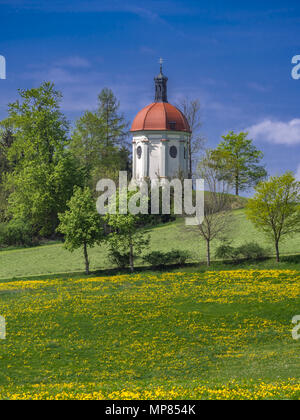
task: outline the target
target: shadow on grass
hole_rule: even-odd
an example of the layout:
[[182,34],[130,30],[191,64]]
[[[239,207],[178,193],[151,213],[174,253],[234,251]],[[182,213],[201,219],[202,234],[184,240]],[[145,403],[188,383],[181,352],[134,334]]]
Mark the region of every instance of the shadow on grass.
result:
[[80,272],[72,272],[26,276],[22,277],[15,277],[3,279],[0,280],[1,282],[25,280],[44,280],[59,279],[66,280],[71,278],[74,279],[101,277],[106,277],[122,275],[132,275],[144,273],[147,274],[157,274],[171,272],[202,273],[209,271],[227,271],[241,269],[255,269],[259,270],[268,269],[287,269],[300,270],[300,254],[295,254],[297,255],[282,256],[280,264],[276,262],[275,258],[269,257],[257,260],[242,260],[234,262],[230,261],[223,262],[221,261],[213,261],[210,266],[207,266],[205,262],[193,263],[188,263],[184,265],[171,265],[158,267],[144,266],[136,266],[134,273],[130,273],[129,268],[119,269],[121,268],[111,268],[92,271],[89,275],[86,275],[84,271]]
[[283,262],[295,264],[300,264],[300,255],[292,255],[288,256],[284,256],[281,258],[281,262]]

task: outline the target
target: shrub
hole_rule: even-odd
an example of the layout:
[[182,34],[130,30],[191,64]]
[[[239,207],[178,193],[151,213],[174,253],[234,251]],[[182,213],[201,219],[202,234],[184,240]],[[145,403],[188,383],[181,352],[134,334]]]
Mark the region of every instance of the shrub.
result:
[[227,242],[223,242],[219,247],[217,247],[215,254],[216,258],[223,260],[227,260],[230,259],[234,260],[237,259],[238,255],[237,254],[237,249],[236,249],[228,243]]
[[182,265],[186,263],[186,261],[189,257],[189,253],[185,251],[177,250],[172,250],[172,251],[164,253],[165,252],[158,251],[154,251],[146,255],[143,259],[152,266],[159,267],[161,267],[169,265]]
[[129,266],[130,261],[130,257],[129,252],[123,252],[123,253],[112,247],[110,247],[108,255],[109,261],[113,264],[120,268],[125,268]]
[[240,256],[246,259],[260,259],[265,258],[267,253],[265,249],[255,242],[249,242],[242,245],[237,249]]
[[182,265],[186,263],[186,262],[189,257],[189,253],[186,251],[177,250],[173,250],[167,253],[168,260],[169,259],[174,264]]
[[33,246],[35,243],[31,226],[27,223],[21,220],[14,219],[9,222],[1,225],[0,232],[0,240],[1,246]]
[[253,260],[261,259],[266,257],[267,253],[265,249],[255,242],[249,242],[242,245],[238,247],[234,247],[229,243],[227,241],[223,241],[221,245],[217,249],[215,254],[216,258],[224,260],[229,260],[238,261],[242,259]]

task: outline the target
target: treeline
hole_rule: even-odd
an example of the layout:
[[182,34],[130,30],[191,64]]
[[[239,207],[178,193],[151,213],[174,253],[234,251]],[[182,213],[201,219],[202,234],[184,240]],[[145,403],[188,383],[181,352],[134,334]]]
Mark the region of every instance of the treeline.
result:
[[46,82],[37,88],[26,90],[19,90],[19,99],[8,106],[8,117],[0,123],[0,220],[2,224],[0,230],[0,245],[23,244],[27,245],[41,238],[54,238],[57,234],[60,213],[64,213],[76,187],[87,187],[94,191],[97,180],[104,177],[117,180],[120,169],[131,171],[130,148],[128,142],[128,123],[120,112],[118,101],[110,89],[104,89],[100,92],[96,111],[87,111],[76,122],[75,127],[71,128],[69,123],[60,108],[62,96],[55,88],[54,84]]
[[[104,243],[108,245],[110,261],[120,267],[129,267],[133,272],[136,258],[148,248],[150,238],[145,226],[172,219],[172,215],[125,214],[119,213],[100,216],[96,209],[96,184],[99,179],[106,178],[113,179],[118,186],[119,171],[126,171],[131,179],[131,162],[128,125],[119,108],[119,102],[110,89],[103,89],[98,96],[98,103],[96,111],[86,111],[76,122],[72,128],[60,108],[62,96],[52,83],[43,83],[40,87],[27,90],[19,90],[19,99],[8,106],[8,116],[0,124],[0,246],[23,245],[34,245],[44,238],[48,239],[60,237],[64,240],[64,246],[71,251],[81,248],[84,256],[86,273],[89,273],[88,248]],[[199,237],[207,243],[207,265],[211,264],[211,242],[217,240],[223,242],[217,251],[220,258],[237,259],[244,256],[262,255],[263,251],[259,244],[245,244],[237,249],[228,242],[228,229],[232,221],[230,191],[237,195],[254,187],[255,196],[247,201],[246,215],[256,227],[273,241],[277,259],[280,260],[280,243],[286,238],[300,231],[300,184],[291,172],[267,179],[267,172],[262,162],[263,155],[248,137],[248,133],[232,131],[225,135],[215,149],[204,149],[203,139],[198,131],[201,126],[199,101],[186,101],[181,104],[194,132],[189,144],[189,177],[195,176],[203,178],[206,184],[206,193],[204,205],[204,219],[198,226]],[[143,256],[147,262],[159,266],[165,261],[181,263],[189,257],[184,253],[174,250],[166,254],[151,253]],[[135,193],[131,191],[126,198],[130,200]],[[117,191],[116,202],[120,199]]]

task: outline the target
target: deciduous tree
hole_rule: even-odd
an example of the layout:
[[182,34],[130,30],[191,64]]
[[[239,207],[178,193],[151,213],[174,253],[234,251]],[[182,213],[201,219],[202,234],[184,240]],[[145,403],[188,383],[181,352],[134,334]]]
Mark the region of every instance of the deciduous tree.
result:
[[9,205],[8,212],[13,218],[27,220],[33,227],[36,233],[47,236],[54,233],[58,223],[58,213],[65,210],[67,201],[71,197],[74,185],[82,183],[81,174],[75,161],[66,150],[68,143],[68,124],[60,109],[61,94],[57,91],[52,83],[45,82],[40,87],[27,90],[19,90],[20,99],[9,105],[9,116],[7,120],[14,131],[14,140],[8,151],[8,160],[14,169],[7,175],[5,186],[9,194],[8,201]]
[[232,131],[227,135],[222,137],[223,139],[213,154],[214,161],[218,165],[223,177],[235,190],[236,195],[239,195],[240,191],[244,191],[256,185],[260,181],[264,179],[267,175],[265,168],[260,163],[263,157],[263,153],[254,146],[252,140],[247,138],[248,134],[244,132],[236,133]]
[[205,182],[205,190],[206,188],[204,203],[204,218],[202,223],[198,225],[199,233],[206,243],[207,253],[207,265],[210,266],[211,262],[211,242],[223,235],[229,227],[230,223],[230,198],[228,194],[229,187],[227,182],[221,178],[220,173],[215,165],[212,155],[213,151],[207,150],[200,162],[198,168],[199,175]]
[[280,253],[279,246],[280,242],[286,238],[295,234],[300,231],[300,182],[296,180],[291,172],[287,172],[281,176],[273,176],[267,181],[259,183],[256,188],[256,192],[253,198],[248,201],[246,212],[248,219],[252,221],[256,227],[273,240],[275,248],[277,262],[280,262]]
[[65,239],[64,246],[71,252],[79,248],[83,249],[85,264],[85,271],[87,275],[90,271],[89,266],[88,249],[102,242],[104,238],[103,220],[99,214],[97,213],[95,200],[90,189],[86,187],[83,189],[75,186],[73,195],[67,204],[68,210],[64,213],[59,214],[60,223],[57,230],[63,234]]
[[[115,214],[109,213],[105,216],[105,220],[112,230],[111,234],[108,237],[108,243],[112,250],[120,252],[126,257],[128,254],[128,264],[132,273],[134,270],[134,257],[138,254],[140,255],[142,251],[149,243],[150,238],[144,228],[141,228],[141,224],[145,222],[145,215],[141,214],[132,214],[129,212],[123,215],[119,205],[122,194],[117,193],[116,199],[117,207],[116,205],[117,210]],[[133,192],[129,192],[127,198],[127,204],[135,193]],[[124,205],[120,207],[124,208]]]
[[189,178],[192,178],[195,167],[195,163],[200,151],[203,149],[205,141],[204,137],[201,135],[200,130],[202,126],[201,111],[201,107],[199,99],[191,99],[187,98],[182,99],[178,104],[179,109],[181,110],[187,119],[192,133],[188,145],[188,154],[189,162],[188,166]]

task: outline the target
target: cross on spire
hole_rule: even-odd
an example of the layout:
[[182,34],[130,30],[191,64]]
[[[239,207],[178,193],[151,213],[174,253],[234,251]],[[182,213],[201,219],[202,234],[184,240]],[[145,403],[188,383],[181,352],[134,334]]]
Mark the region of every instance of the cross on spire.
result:
[[159,59],[160,67],[160,72],[162,75],[162,67],[164,62],[163,58],[161,58]]

